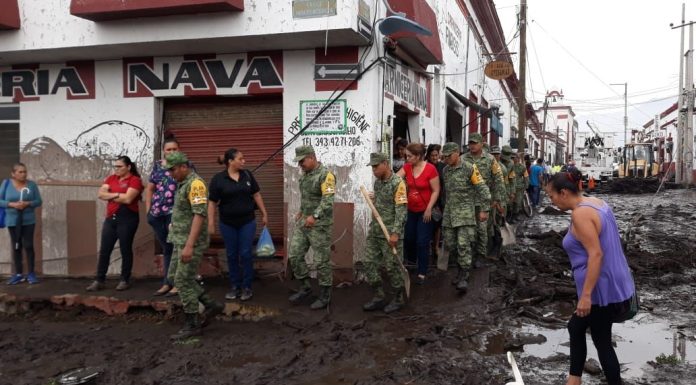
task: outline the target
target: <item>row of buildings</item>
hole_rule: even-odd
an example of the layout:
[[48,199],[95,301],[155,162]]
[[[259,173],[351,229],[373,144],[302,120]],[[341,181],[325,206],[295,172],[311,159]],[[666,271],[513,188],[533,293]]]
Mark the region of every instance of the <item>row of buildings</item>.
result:
[[[208,179],[221,168],[216,159],[231,145],[240,149],[252,169],[283,149],[256,172],[270,216],[270,230],[282,255],[290,232],[289,219],[299,206],[297,183],[300,172],[293,160],[295,146],[312,144],[320,160],[335,172],[339,187],[336,196],[333,259],[337,270],[350,271],[354,260],[360,260],[370,213],[359,192],[359,185],[371,185],[372,176],[367,164],[370,151],[391,151],[395,136],[422,143],[466,142],[470,132],[481,132],[490,144],[512,144],[515,148],[518,83],[516,75],[496,81],[484,76],[484,67],[492,60],[511,61],[501,23],[492,0],[296,0],[292,1],[228,0],[4,0],[0,21],[0,168],[6,176],[12,163],[20,160],[29,166],[30,177],[38,182],[44,199],[37,234],[37,268],[45,275],[74,276],[93,275],[104,208],[95,195],[115,156],[128,155],[147,174],[158,157],[164,134],[174,133],[202,176]],[[577,126],[571,108],[563,106],[561,92],[549,93],[544,123],[530,103],[526,107],[529,154],[555,162],[568,158]],[[144,216],[136,240],[135,276],[157,274],[156,246]],[[434,33],[430,36],[400,31],[384,36],[377,27],[388,14],[384,2]],[[0,274],[10,274],[11,268],[8,237],[0,237]],[[303,132],[299,132],[332,99],[334,103]],[[221,247],[220,239],[213,239],[213,246]]]

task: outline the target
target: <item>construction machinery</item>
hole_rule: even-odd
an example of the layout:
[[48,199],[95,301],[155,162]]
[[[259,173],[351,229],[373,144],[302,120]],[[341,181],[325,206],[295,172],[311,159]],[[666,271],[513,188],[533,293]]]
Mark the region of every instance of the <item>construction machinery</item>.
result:
[[585,138],[584,148],[580,153],[579,168],[582,173],[584,180],[606,181],[612,179],[614,170],[613,167],[614,158],[612,148],[605,148],[604,139],[604,135],[598,130],[596,126],[589,121],[586,122],[593,135]]
[[659,167],[655,160],[653,143],[630,143],[624,146],[622,153],[622,158],[618,165],[618,177],[629,177],[644,178],[657,176],[659,171]]

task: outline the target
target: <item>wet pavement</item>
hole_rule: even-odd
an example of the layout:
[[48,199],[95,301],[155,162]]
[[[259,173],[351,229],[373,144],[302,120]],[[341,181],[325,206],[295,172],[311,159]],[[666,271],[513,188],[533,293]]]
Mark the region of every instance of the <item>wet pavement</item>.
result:
[[[269,278],[255,281],[255,295],[248,305],[229,303],[226,315],[208,327],[201,338],[173,345],[167,337],[177,331],[183,318],[174,299],[171,310],[158,310],[147,304],[158,285],[155,281],[140,281],[128,292],[104,291],[103,296],[138,303],[120,315],[110,316],[91,306],[57,306],[49,299],[57,294],[80,293],[87,280],[49,280],[34,287],[0,288],[0,294],[23,298],[31,305],[15,308],[17,314],[0,313],[0,384],[49,384],[67,370],[89,366],[103,370],[95,384],[499,384],[513,380],[504,352],[513,350],[526,384],[564,384],[569,362],[565,324],[574,308],[575,292],[567,259],[560,243],[570,216],[548,207],[517,227],[518,244],[505,249],[502,260],[476,271],[470,294],[459,296],[450,284],[454,271],[432,274],[423,286],[413,285],[409,307],[395,314],[365,313],[360,308],[371,296],[364,284],[336,289],[330,311],[311,312],[306,305],[292,306],[285,300],[296,283]],[[696,294],[696,231],[696,191],[668,189],[654,197],[650,194],[597,195],[611,204],[618,219],[642,301],[641,311],[634,319],[614,326],[616,349],[627,384],[696,384],[696,316],[693,311]],[[224,297],[225,281],[206,280],[206,285],[217,298]],[[605,384],[602,374],[584,374],[584,384]],[[588,335],[588,357],[597,357]]]

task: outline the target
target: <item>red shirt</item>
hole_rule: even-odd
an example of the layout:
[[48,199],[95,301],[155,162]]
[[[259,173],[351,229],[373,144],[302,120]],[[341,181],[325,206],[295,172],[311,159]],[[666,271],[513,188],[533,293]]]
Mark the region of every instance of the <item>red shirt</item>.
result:
[[403,167],[405,173],[407,186],[408,186],[408,210],[412,212],[424,212],[426,209],[431,197],[432,193],[430,184],[430,180],[440,177],[437,170],[432,164],[425,162],[425,166],[422,172],[417,178],[414,178],[412,166],[410,163],[406,163]]
[[[141,178],[135,175],[131,175],[121,180],[115,175],[109,175],[103,182],[109,186],[109,192],[124,194],[127,192],[128,188],[135,188],[139,193],[132,203],[126,206],[131,210],[135,212],[139,212],[138,204],[140,200],[140,194],[144,189]],[[115,215],[119,208],[122,204],[112,201],[108,201],[106,215],[108,217]]]

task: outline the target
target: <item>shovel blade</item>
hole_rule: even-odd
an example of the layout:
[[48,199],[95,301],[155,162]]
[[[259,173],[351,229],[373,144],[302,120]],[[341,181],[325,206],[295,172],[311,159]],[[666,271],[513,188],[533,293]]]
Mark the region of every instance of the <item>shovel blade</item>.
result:
[[500,231],[502,239],[502,245],[507,246],[512,245],[516,243],[515,226],[508,223],[506,223],[500,227]]

